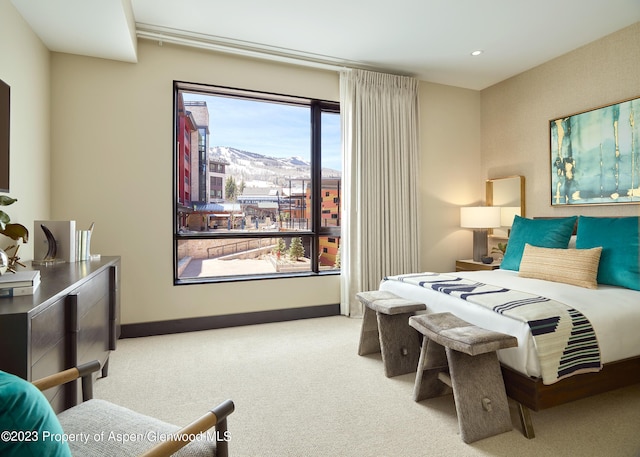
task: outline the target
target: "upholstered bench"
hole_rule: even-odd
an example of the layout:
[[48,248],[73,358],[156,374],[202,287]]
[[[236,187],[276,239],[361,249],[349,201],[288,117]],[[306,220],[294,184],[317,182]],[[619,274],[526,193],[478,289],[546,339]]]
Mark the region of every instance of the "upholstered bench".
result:
[[517,346],[517,339],[512,336],[478,327],[458,318],[449,312],[436,314],[412,316],[409,320],[409,324],[424,336],[414,389],[414,400],[417,401],[442,395],[453,391],[460,432],[463,442],[468,443],[511,430],[512,426],[507,398],[499,362],[497,356],[496,350]]
[[427,309],[425,304],[401,298],[390,292],[379,291],[358,292],[357,297],[363,305],[363,317],[358,354],[363,355],[381,352],[385,374],[388,377],[414,372],[418,363],[420,348],[420,336],[414,329],[409,326],[408,319],[417,311]]

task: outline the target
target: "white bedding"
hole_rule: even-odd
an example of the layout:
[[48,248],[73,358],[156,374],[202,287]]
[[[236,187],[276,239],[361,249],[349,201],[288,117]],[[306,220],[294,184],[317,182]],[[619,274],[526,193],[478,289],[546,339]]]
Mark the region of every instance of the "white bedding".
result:
[[[599,285],[597,290],[560,283],[519,277],[517,271],[499,270],[446,273],[450,275],[470,279],[485,283],[536,294],[559,301],[581,312],[591,323],[595,331],[600,347],[602,364],[640,355],[640,292],[613,286]],[[526,323],[496,313],[488,309],[433,290],[399,281],[390,280],[381,282],[380,289],[389,291],[401,297],[427,303],[427,313],[450,312],[475,325],[515,336],[518,340],[518,347],[501,350],[498,354],[501,362],[528,376],[540,377],[540,369],[529,327]]]

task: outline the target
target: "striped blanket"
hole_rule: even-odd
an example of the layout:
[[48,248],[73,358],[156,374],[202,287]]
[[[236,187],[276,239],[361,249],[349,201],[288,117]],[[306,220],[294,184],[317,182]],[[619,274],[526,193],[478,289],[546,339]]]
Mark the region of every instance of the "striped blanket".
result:
[[488,308],[495,312],[524,322],[529,325],[539,359],[543,384],[550,384],[574,374],[599,371],[602,367],[598,342],[592,326],[586,317],[578,311],[562,303],[545,297],[453,276],[434,273],[422,273],[384,277],[385,281],[392,280],[405,282],[457,297],[470,303]]

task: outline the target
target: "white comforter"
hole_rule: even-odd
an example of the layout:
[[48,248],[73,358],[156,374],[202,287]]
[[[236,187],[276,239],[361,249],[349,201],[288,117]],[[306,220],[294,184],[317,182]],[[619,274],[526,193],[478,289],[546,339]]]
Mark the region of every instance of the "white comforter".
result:
[[[640,292],[613,286],[601,285],[595,290],[554,282],[519,277],[517,272],[508,270],[460,272],[446,274],[540,295],[563,303],[579,311],[589,319],[595,331],[600,347],[602,364],[640,355]],[[516,336],[518,340],[518,347],[501,350],[498,354],[501,362],[528,376],[540,377],[540,368],[533,341],[527,324],[440,292],[403,282],[390,280],[381,282],[380,289],[392,292],[399,296],[427,304],[427,313],[450,312],[475,325]]]

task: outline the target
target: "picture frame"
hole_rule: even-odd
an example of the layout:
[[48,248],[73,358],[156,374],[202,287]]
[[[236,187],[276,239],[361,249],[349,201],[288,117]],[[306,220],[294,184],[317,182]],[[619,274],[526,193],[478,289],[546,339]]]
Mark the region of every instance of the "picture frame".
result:
[[634,98],[555,119],[549,120],[551,180],[551,206],[633,204],[640,204],[640,97]]
[[10,188],[10,102],[10,86],[0,79],[0,192],[9,192]]

